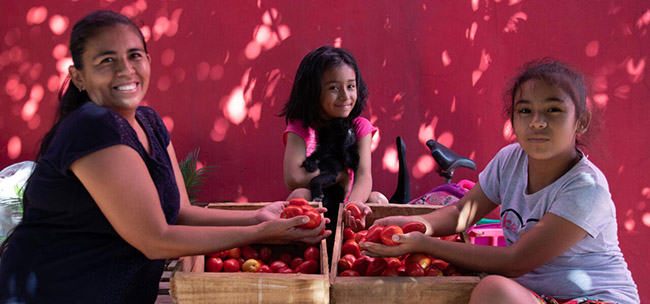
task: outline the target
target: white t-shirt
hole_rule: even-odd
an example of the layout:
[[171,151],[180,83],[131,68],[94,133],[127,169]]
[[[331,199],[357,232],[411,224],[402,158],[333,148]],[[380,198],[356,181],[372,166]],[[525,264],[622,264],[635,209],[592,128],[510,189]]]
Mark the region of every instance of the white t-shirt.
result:
[[550,185],[532,194],[526,193],[528,177],[528,157],[519,144],[515,143],[505,147],[496,155],[479,175],[479,181],[482,189],[488,198],[496,204],[501,204],[501,212],[500,216],[506,242],[510,245],[518,240],[521,235],[532,228],[548,211],[578,225],[589,234],[568,250],[542,266],[514,280],[537,293],[560,299],[570,299],[585,297],[620,303],[640,303],[636,286],[618,245],[616,214],[614,205],[605,176],[593,163],[583,156],[579,162],[565,174]]

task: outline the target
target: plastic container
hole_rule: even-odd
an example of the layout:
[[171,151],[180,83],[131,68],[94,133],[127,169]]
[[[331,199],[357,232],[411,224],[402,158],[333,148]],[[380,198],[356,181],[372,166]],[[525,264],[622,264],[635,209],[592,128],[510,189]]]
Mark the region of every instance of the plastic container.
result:
[[472,244],[486,245],[493,246],[500,246],[504,247],[507,246],[504,238],[502,228],[500,223],[492,223],[488,224],[482,224],[476,225],[471,228],[466,232]]

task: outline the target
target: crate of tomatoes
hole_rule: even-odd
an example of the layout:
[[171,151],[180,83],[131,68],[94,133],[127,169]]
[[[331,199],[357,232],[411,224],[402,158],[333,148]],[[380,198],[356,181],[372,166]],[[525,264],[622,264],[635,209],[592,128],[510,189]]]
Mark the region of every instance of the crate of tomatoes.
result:
[[[200,267],[177,267],[170,278],[170,293],[175,303],[329,303],[329,267],[325,239],[318,244],[310,245],[300,242],[251,244],[199,257],[202,262],[196,263]],[[211,203],[206,208],[248,210],[261,208],[269,203]],[[309,202],[309,206],[318,207],[320,203]]]
[[[428,213],[439,207],[426,205],[370,204],[373,213],[366,218],[366,226],[371,229],[354,232],[341,221],[344,208],[340,208],[336,229],[330,275],[330,298],[333,303],[467,303],[473,289],[480,279],[477,275],[458,268],[441,259],[422,253],[413,253],[398,257],[375,258],[361,255],[358,243],[364,241],[383,243],[389,245],[393,244],[391,236],[396,233],[407,233],[413,231],[425,232],[426,228],[421,222],[411,222],[402,226],[390,225],[385,227],[377,226],[372,227],[374,221],[380,218],[396,215],[416,215]],[[445,238],[451,241],[466,241],[462,237],[456,235]]]

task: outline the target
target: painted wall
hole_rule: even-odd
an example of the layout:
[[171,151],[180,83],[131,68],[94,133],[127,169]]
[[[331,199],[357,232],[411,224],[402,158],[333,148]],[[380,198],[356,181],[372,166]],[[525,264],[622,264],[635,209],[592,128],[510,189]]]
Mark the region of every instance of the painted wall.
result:
[[[201,201],[261,201],[282,200],[288,193],[282,181],[282,133],[285,121],[277,116],[289,94],[295,71],[303,55],[322,44],[334,44],[349,49],[357,58],[370,90],[369,109],[363,114],[380,129],[373,142],[374,188],[391,197],[397,182],[395,136],[405,138],[413,195],[419,195],[442,182],[424,143],[432,137],[476,161],[480,171],[500,148],[510,141],[508,126],[502,114],[502,92],[506,81],[519,65],[532,58],[550,56],[569,62],[588,74],[594,85],[588,100],[601,126],[589,152],[590,159],[607,175],[616,205],[621,246],[645,302],[650,300],[648,246],[650,230],[650,159],[647,155],[650,123],[647,117],[650,93],[646,63],[650,54],[650,3],[646,1],[587,0],[565,1],[508,0],[424,1],[133,1],[107,0],[85,1],[27,1],[2,1],[0,27],[0,167],[34,158],[40,138],[52,124],[57,91],[70,63],[67,44],[73,23],[94,9],[110,9],[134,16],[147,36],[152,62],[152,80],[145,103],[154,107],[165,120],[180,158],[199,147],[201,164],[218,166],[208,179]],[[458,170],[456,177],[476,180],[477,172]]]

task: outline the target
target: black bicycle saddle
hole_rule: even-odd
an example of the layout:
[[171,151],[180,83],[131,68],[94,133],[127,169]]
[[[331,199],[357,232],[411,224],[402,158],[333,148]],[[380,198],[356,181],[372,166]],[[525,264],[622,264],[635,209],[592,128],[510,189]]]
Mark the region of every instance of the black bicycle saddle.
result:
[[432,139],[426,142],[426,144],[429,148],[434,159],[439,165],[442,171],[449,172],[459,167],[463,167],[468,168],[474,170],[476,169],[476,165],[474,161],[468,158],[459,155],[450,149]]

